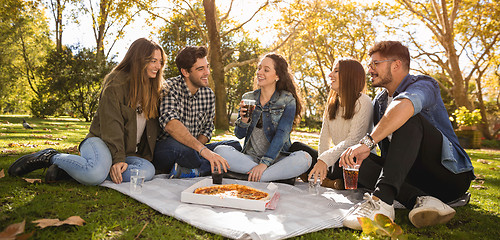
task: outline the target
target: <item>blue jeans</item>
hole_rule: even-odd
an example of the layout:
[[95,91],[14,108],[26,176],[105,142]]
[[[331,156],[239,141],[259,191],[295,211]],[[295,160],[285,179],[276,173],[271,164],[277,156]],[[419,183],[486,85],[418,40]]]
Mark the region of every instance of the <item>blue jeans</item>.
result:
[[[261,177],[261,182],[266,182],[287,179],[296,177],[307,171],[311,165],[312,158],[306,151],[296,151],[287,156],[278,159],[264,171]],[[259,164],[259,162],[254,160],[252,156],[245,154],[230,146],[218,146],[215,150],[215,152],[225,158],[228,162],[230,166],[230,171],[238,173],[247,174],[251,169]]]
[[[68,173],[73,178],[79,182],[86,185],[97,185],[101,183],[106,179],[111,179],[108,177],[112,163],[112,156],[106,144],[99,137],[91,137],[83,141],[80,146],[80,152],[81,156],[70,154],[56,154],[51,158],[51,162]],[[126,182],[130,181],[130,169],[137,169],[144,170],[146,174],[146,181],[151,180],[155,174],[155,170],[153,164],[147,160],[136,156],[126,156],[126,162],[128,165],[127,169],[122,173],[123,181]]]
[[[211,171],[211,167],[209,161],[199,155],[199,153],[193,149],[179,142],[172,137],[168,137],[165,139],[157,141],[154,154],[153,165],[160,172],[165,173],[169,173],[176,162],[181,166],[192,169],[198,168],[201,176],[210,175]],[[217,146],[224,145],[228,145],[240,150],[242,149],[239,141],[232,140],[223,141],[210,143],[205,145],[207,148],[213,151]]]

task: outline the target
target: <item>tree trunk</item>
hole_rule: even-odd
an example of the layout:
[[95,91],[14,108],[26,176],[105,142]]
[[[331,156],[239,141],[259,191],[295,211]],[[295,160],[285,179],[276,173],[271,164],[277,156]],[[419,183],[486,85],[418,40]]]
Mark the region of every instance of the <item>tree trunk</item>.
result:
[[100,2],[100,8],[99,17],[97,18],[97,22],[98,26],[96,40],[97,52],[97,56],[99,56],[103,57],[104,55],[104,45],[103,40],[104,42],[104,36],[105,26],[108,16],[109,11],[108,10],[109,4],[110,4],[108,0],[104,0]]
[[452,36],[444,36],[448,44],[445,47],[447,54],[451,71],[447,73],[451,76],[451,77],[454,84],[451,91],[456,103],[457,107],[464,106],[468,109],[472,111],[473,109],[471,101],[467,98],[467,86],[465,86],[465,82],[459,64],[459,58],[456,54],[456,50],[454,46],[453,47],[454,40]]
[[216,21],[216,13],[215,0],[203,0],[203,4],[205,13],[207,30],[209,39],[209,60],[211,67],[212,76],[215,86],[214,90],[216,97],[215,128],[221,130],[229,130],[229,123],[226,114],[226,103],[227,99],[224,75],[224,67],[222,59],[220,36]]

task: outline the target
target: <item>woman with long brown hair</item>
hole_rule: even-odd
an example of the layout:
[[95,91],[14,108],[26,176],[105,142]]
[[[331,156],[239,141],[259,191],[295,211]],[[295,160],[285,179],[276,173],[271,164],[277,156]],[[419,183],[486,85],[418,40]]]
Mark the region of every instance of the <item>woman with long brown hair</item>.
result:
[[230,146],[217,146],[214,151],[225,158],[229,164],[232,172],[248,175],[246,180],[253,181],[271,181],[292,179],[292,184],[297,176],[305,172],[311,166],[311,156],[302,150],[290,154],[288,151],[291,145],[290,136],[294,123],[300,119],[300,113],[302,108],[299,95],[286,61],[281,55],[272,53],[266,55],[259,63],[255,80],[254,91],[245,93],[242,98],[246,99],[255,100],[256,104],[251,116],[244,115],[248,110],[241,102],[239,114],[235,125],[235,134],[239,139],[245,138],[242,153]]
[[46,182],[52,182],[67,174],[79,182],[88,185],[96,185],[102,183],[107,177],[115,183],[119,183],[130,180],[130,169],[144,170],[146,176],[145,180],[150,180],[154,175],[155,171],[154,167],[150,162],[153,156],[156,138],[159,132],[158,113],[158,105],[163,79],[163,71],[165,59],[165,54],[161,46],[150,40],[140,38],[133,42],[122,61],[105,77],[99,100],[99,105],[90,127],[88,135],[80,144],[79,149],[81,156],[61,153],[53,149],[47,149],[21,157],[11,165],[8,172],[13,176],[20,176],[37,169],[49,167],[46,173]]
[[[344,150],[358,142],[371,129],[373,109],[370,98],[364,92],[366,78],[364,68],[357,60],[349,59],[341,59],[334,65],[334,69],[329,75],[331,80],[330,91],[327,104],[324,115],[319,144],[319,157],[313,168],[307,178],[322,181],[322,186],[330,187],[339,189],[343,188],[342,177],[342,171],[336,163]],[[328,167],[334,166],[332,171],[328,173]],[[333,179],[340,179],[335,182],[331,181]]]

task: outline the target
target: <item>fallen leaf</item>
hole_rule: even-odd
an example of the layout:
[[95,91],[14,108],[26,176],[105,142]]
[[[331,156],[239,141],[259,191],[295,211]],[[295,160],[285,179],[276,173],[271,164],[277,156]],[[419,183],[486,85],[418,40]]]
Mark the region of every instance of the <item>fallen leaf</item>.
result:
[[35,179],[23,178],[26,182],[33,183],[41,183],[42,182],[41,179]]
[[23,233],[25,229],[25,220],[21,221],[23,222],[12,224],[6,227],[3,232],[0,232],[0,239],[15,239],[16,235]]
[[46,145],[59,145],[59,143],[58,142],[46,141],[43,143]]
[[491,170],[496,171],[497,169],[493,167],[488,169]]
[[481,185],[485,184],[484,183],[484,180],[482,180],[478,179],[480,180],[476,179],[471,182],[473,182],[477,183]]
[[401,228],[401,227],[388,217],[382,214],[376,214],[373,221],[366,217],[358,217],[358,221],[362,227],[363,233],[368,235],[383,236],[387,236],[392,239],[396,239],[405,237]]
[[18,143],[9,143],[8,146],[11,147],[18,147],[21,145]]
[[486,189],[488,188],[482,185],[471,185],[472,188],[480,190],[481,189]]
[[485,175],[477,174],[475,180],[484,180],[485,179],[484,176]]
[[6,177],[5,176],[4,169],[0,170],[0,178]]
[[63,221],[61,221],[58,219],[41,219],[33,221],[31,222],[33,223],[37,223],[37,226],[41,228],[42,229],[46,227],[53,226],[60,226],[64,224],[72,225],[83,226],[85,222],[81,217],[77,216],[72,216]]
[[18,150],[4,149],[3,148],[1,152],[3,153],[10,154],[15,154],[19,151]]
[[75,146],[67,148],[62,150],[62,152],[71,153],[78,153],[78,145],[75,145]]
[[9,143],[8,146],[11,147],[25,147],[34,148],[38,146],[35,144],[26,143],[22,143],[12,142],[14,143]]
[[486,160],[482,159],[478,159],[477,162],[485,164],[491,164],[491,161]]

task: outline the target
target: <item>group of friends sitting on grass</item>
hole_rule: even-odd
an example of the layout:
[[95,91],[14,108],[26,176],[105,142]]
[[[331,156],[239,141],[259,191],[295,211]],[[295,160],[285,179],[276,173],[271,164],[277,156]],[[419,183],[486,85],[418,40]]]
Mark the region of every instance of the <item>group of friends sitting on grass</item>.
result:
[[[408,217],[416,228],[446,223],[455,216],[455,210],[446,204],[464,195],[475,177],[470,158],[460,145],[454,132],[440,94],[438,83],[430,76],[409,74],[410,57],[408,48],[397,41],[379,41],[369,50],[370,62],[367,67],[372,87],[382,88],[373,101],[365,93],[365,68],[356,59],[340,59],[336,61],[330,74],[329,96],[326,104],[320,136],[319,151],[301,142],[291,142],[290,135],[294,127],[300,120],[303,107],[298,89],[285,57],[275,53],[268,53],[261,58],[253,82],[255,90],[243,94],[242,99],[254,100],[256,105],[248,106],[241,102],[234,132],[238,139],[244,138],[243,148],[237,140],[210,142],[214,130],[215,94],[209,87],[210,66],[207,57],[207,48],[200,46],[187,46],[180,50],[175,60],[180,75],[167,79],[162,78],[166,56],[161,46],[151,40],[140,38],[133,42],[122,61],[104,78],[98,108],[86,137],[79,145],[80,155],[61,153],[54,149],[47,149],[20,157],[10,166],[8,173],[12,176],[20,176],[41,168],[47,168],[45,179],[48,183],[70,178],[87,185],[97,185],[108,179],[117,184],[129,181],[132,168],[145,171],[146,181],[151,180],[155,174],[165,173],[170,178],[209,176],[216,169],[227,177],[252,181],[275,182],[294,184],[298,176],[304,181],[319,181],[323,187],[343,190],[342,167],[359,167],[358,186],[368,190],[363,201],[344,218],[344,226],[354,229],[361,229],[358,217],[374,218],[375,214],[383,214],[394,220],[394,200],[411,210]],[[377,155],[374,150],[378,144],[381,154]]]

